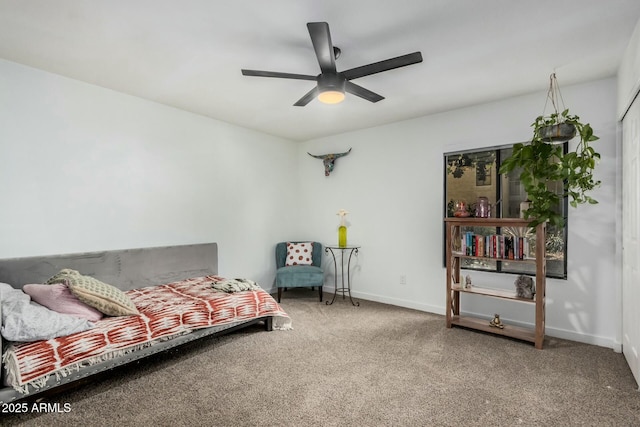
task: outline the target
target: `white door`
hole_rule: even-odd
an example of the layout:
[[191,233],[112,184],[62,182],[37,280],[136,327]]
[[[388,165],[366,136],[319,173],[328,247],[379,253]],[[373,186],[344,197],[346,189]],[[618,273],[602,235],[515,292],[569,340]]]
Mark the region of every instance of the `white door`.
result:
[[623,175],[622,186],[622,270],[622,326],[623,352],[637,383],[640,384],[640,259],[640,168],[640,98],[636,98],[623,120],[622,171]]

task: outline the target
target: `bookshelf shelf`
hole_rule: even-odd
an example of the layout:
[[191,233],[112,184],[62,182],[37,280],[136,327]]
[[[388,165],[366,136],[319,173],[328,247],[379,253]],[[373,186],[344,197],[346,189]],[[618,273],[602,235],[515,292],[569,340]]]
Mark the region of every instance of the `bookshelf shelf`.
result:
[[465,288],[457,284],[452,284],[452,291],[473,294],[505,299],[518,301],[531,304],[535,304],[537,298],[532,299],[520,298],[516,296],[516,292],[507,290],[486,288],[474,286],[470,288]]
[[479,259],[491,261],[498,261],[507,262],[522,263],[535,264],[537,260],[533,258],[515,259],[502,258],[490,257],[484,257],[478,256],[466,255],[460,252],[456,252],[452,251],[452,255],[460,258],[471,259]]
[[[446,257],[447,277],[446,326],[450,329],[453,325],[510,337],[534,343],[536,349],[542,349],[544,340],[545,318],[546,265],[545,254],[545,245],[536,244],[535,255],[525,254],[517,250],[515,257],[509,259],[506,255],[500,256],[482,256],[482,253],[496,252],[491,243],[491,251],[481,247],[476,255],[470,255],[466,252],[463,227],[496,227],[498,237],[504,229],[528,229],[528,220],[511,218],[506,219],[484,218],[445,218],[446,234]],[[473,286],[467,288],[461,285],[461,268],[463,259],[473,259],[500,262],[536,264],[535,283],[536,293],[534,299],[517,298],[516,291]],[[460,297],[463,293],[476,295],[521,303],[534,306],[535,312],[535,325],[532,329],[508,324],[502,329],[491,326],[487,320],[473,317],[460,315]],[[545,242],[546,224],[542,223],[535,228],[536,242]]]

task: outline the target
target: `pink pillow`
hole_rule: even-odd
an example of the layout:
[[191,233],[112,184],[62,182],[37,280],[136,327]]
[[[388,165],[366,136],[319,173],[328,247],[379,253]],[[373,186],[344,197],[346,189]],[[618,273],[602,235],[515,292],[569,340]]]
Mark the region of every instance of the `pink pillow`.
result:
[[56,312],[86,319],[90,321],[96,321],[103,318],[103,313],[79,300],[75,295],[73,295],[66,285],[61,283],[51,284],[52,285],[36,284],[27,284],[23,286],[23,291],[30,296],[32,300]]

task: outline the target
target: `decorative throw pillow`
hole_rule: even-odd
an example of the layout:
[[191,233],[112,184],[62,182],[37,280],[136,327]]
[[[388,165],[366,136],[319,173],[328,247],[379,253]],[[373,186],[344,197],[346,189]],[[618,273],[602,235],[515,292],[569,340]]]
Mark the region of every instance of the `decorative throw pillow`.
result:
[[287,242],[287,255],[285,263],[285,266],[304,265],[312,265],[312,256],[313,246],[312,242],[295,243]]
[[120,316],[135,315],[139,314],[137,309],[129,297],[121,290],[113,286],[100,281],[92,277],[81,275],[78,271],[70,269],[63,269],[47,281],[48,284],[58,283],[62,283],[67,285],[72,294],[76,296],[79,300],[97,309],[103,313],[110,316]]
[[34,301],[56,312],[86,319],[92,321],[96,321],[102,319],[104,314],[95,308],[86,304],[73,295],[66,285],[61,283],[55,283],[50,285],[38,284],[25,284],[22,289]]
[[9,341],[24,342],[31,342],[41,340],[46,340],[90,329],[95,326],[88,320],[64,314],[58,313],[30,300],[29,296],[19,289],[14,289],[8,284],[0,283],[1,308],[2,312],[2,327],[0,331],[3,337]]

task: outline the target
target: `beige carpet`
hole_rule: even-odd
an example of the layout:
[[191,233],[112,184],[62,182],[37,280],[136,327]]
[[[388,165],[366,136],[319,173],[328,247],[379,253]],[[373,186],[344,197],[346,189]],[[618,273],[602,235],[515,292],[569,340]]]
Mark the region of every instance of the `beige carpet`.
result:
[[317,301],[317,293],[303,288],[284,293],[282,305],[292,318],[294,330],[265,332],[258,326],[238,333],[202,341],[185,348],[115,372],[80,388],[47,398],[47,402],[69,404],[70,412],[3,416],[1,425],[83,426],[104,425],[141,426],[446,426],[640,426],[640,394],[622,355],[605,348],[550,338],[546,339],[544,351],[537,350],[530,344],[458,328],[446,329],[442,316],[365,301],[358,308],[339,298],[331,307]]

